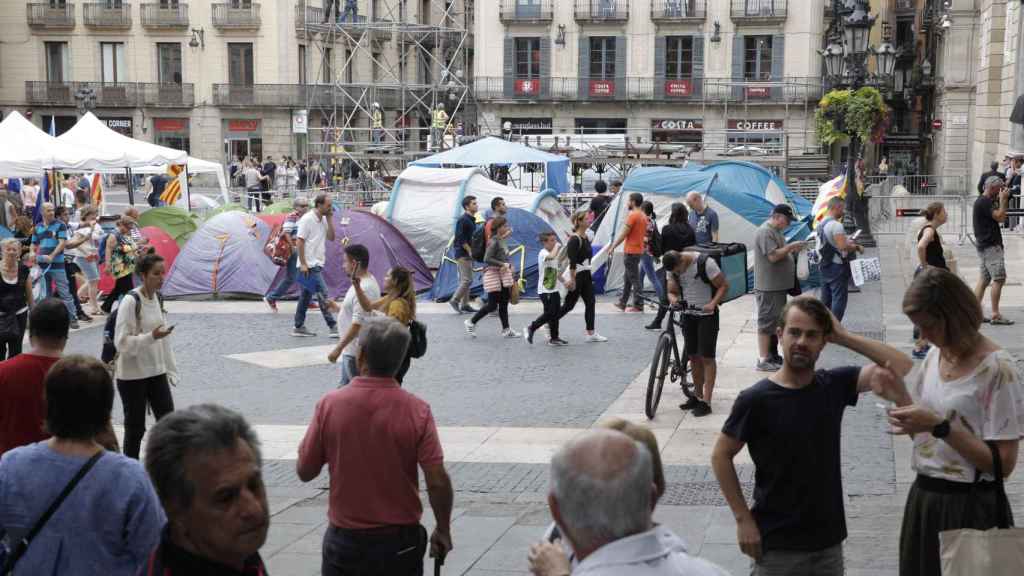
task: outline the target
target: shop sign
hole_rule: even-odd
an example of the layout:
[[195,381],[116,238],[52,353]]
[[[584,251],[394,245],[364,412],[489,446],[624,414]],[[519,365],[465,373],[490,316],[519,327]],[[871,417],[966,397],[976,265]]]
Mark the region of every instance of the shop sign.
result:
[[591,80],[589,84],[589,96],[607,97],[614,96],[615,92],[615,82],[612,80]]
[[102,120],[108,128],[128,137],[132,137],[133,131],[133,120],[130,118],[110,118]]
[[728,120],[727,127],[730,130],[735,130],[751,132],[780,131],[783,129],[783,120]]
[[766,98],[770,97],[771,91],[771,87],[756,86],[746,87],[746,96],[749,98]]
[[292,132],[296,134],[308,134],[308,109],[301,109],[292,111]]
[[663,131],[703,131],[703,124],[702,120],[681,119],[663,119],[661,120],[652,120],[652,129]]
[[540,83],[539,79],[516,79],[514,87],[516,95],[535,95],[539,93]]
[[163,119],[154,119],[154,130],[157,132],[185,132],[188,128],[188,119],[178,118],[167,118]]
[[253,132],[259,130],[259,120],[255,119],[251,120],[236,120],[228,120],[228,130],[232,132]]
[[507,121],[513,133],[522,133],[541,130],[552,130],[552,120],[549,118],[503,118],[503,124]]
[[673,97],[686,97],[692,95],[692,84],[690,80],[667,80],[665,83],[665,95]]

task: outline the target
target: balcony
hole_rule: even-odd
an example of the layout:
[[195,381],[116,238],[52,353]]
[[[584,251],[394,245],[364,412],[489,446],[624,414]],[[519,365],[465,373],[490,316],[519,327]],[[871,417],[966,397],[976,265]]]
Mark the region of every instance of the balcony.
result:
[[146,3],[140,5],[143,27],[151,29],[187,29],[189,25],[189,13],[188,4],[172,2]]
[[140,106],[156,108],[190,108],[194,106],[194,84],[179,84],[169,83],[165,84],[155,83],[140,83],[137,88],[140,102]]
[[[391,20],[373,20],[364,15],[355,16],[348,16],[344,19],[339,19],[335,24],[340,31],[336,36],[336,40],[344,40],[349,37],[358,42],[365,32],[372,41],[381,42],[390,41],[393,37],[392,30],[394,26]],[[328,32],[331,28],[330,24],[324,21],[324,12],[323,8],[312,6],[304,6],[300,0],[295,6],[295,25],[297,36],[304,37],[307,33],[312,34]],[[436,34],[421,33],[431,38]],[[343,12],[343,8],[338,10],[340,16]]]
[[911,15],[916,13],[916,0],[896,0],[895,5],[895,10],[897,14],[911,14]]
[[138,104],[138,85],[133,83],[70,82],[58,82],[26,81],[26,98],[29,103],[35,105],[69,107],[77,106],[75,94],[79,89],[91,89],[96,97],[96,108],[135,108]]
[[787,0],[731,0],[731,19],[738,24],[772,24],[785,22],[787,15]]
[[259,29],[261,25],[260,4],[236,0],[229,3],[218,3],[212,4],[212,18],[214,27],[223,30]]
[[501,0],[499,19],[504,23],[550,23],[553,18],[553,11],[552,0]]
[[523,79],[499,77],[476,77],[474,81],[474,93],[478,100],[502,103],[525,102],[581,102],[614,101],[650,102],[745,105],[774,104],[799,104],[818,101],[823,95],[823,84],[821,78],[786,77],[778,80],[754,81],[734,80],[730,78],[700,78],[631,77],[608,79],[597,79],[574,77],[560,77]]
[[267,84],[247,85],[213,84],[213,104],[217,106],[230,107],[300,107],[305,105],[306,99],[305,86],[298,84]]
[[629,13],[629,0],[575,0],[574,17],[577,22],[584,23],[616,23],[628,21]]
[[75,28],[75,17],[74,4],[58,2],[39,2],[37,3],[27,3],[27,10],[28,24],[31,28],[47,30],[69,30]]
[[706,9],[705,0],[651,0],[651,20],[657,23],[699,23],[706,20]]
[[127,3],[92,2],[84,4],[84,22],[85,26],[96,29],[128,29],[132,28],[131,6]]

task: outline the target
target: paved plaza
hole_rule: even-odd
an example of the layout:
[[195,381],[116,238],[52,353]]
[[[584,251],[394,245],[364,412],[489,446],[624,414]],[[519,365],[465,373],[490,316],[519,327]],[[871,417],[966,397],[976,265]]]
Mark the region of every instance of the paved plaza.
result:
[[[666,387],[657,419],[648,422],[642,411],[647,371],[657,333],[642,330],[651,315],[621,314],[607,299],[598,305],[597,329],[610,340],[608,344],[582,343],[583,315],[575,312],[563,322],[562,335],[573,344],[561,349],[500,338],[497,318],[482,320],[475,341],[464,334],[462,320],[445,305],[422,303],[418,314],[429,327],[428,356],[414,362],[405,386],[432,404],[456,493],[452,532],[454,545],[443,574],[500,575],[527,574],[526,550],[541,537],[550,519],[546,506],[548,459],[563,442],[612,416],[651,425],[661,447],[668,487],[654,517],[683,536],[691,553],[716,561],[736,575],[749,573],[749,563],[736,546],[735,523],[709,467],[711,446],[739,391],[764,377],[753,370],[757,342],[752,319],[752,295],[723,306],[719,349],[720,368],[712,415],[699,419],[679,410],[680,391]],[[275,316],[260,302],[177,302],[166,303],[176,327],[174,342],[183,382],[173,390],[177,407],[212,401],[240,411],[255,424],[261,440],[273,516],[269,539],[262,551],[274,576],[319,574],[321,539],[326,525],[327,471],[311,483],[301,484],[294,472],[296,451],[317,399],[336,385],[339,367],[328,364],[325,356],[333,345],[318,314],[311,314],[306,325],[321,334],[316,338],[291,338],[291,304]],[[868,393],[844,416],[843,465],[850,535],[845,548],[849,575],[888,575],[897,573],[899,527],[907,489],[912,481],[909,440],[890,437],[878,399]],[[846,325],[851,330],[910,350],[911,323],[900,313],[902,293],[915,267],[900,237],[884,237],[879,248],[866,254],[881,257],[885,279],[852,295]],[[1020,357],[1024,357],[1024,315],[1019,304],[1024,300],[1024,240],[1009,239],[1007,259],[1010,281],[1002,295],[1006,314],[1019,322],[1013,327],[984,327],[984,331]],[[101,330],[92,326],[74,333],[68,351],[97,354],[101,344]],[[976,256],[970,243],[955,248],[962,275],[972,286],[977,277]],[[830,345],[820,361],[825,366],[864,362],[861,358]],[[512,325],[519,329],[541,311],[538,303],[528,302],[512,308]],[[1024,483],[1019,472],[1008,486],[1017,516],[1024,514]],[[740,478],[749,499],[754,470],[745,450],[738,457]],[[434,523],[424,492],[424,525]]]

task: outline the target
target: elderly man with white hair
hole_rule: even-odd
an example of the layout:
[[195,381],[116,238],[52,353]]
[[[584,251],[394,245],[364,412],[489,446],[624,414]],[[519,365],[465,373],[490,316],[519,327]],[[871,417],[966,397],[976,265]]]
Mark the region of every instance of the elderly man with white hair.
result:
[[542,542],[532,547],[529,555],[530,571],[537,576],[604,576],[626,574],[637,576],[724,576],[728,573],[714,564],[687,554],[683,542],[664,526],[655,526],[651,518],[657,491],[653,479],[652,456],[644,446],[620,432],[611,430],[592,430],[571,441],[551,459],[551,490],[548,501],[553,518],[574,552],[573,566],[559,545]]
[[686,196],[686,203],[690,210],[688,220],[695,233],[697,244],[709,244],[718,242],[719,236],[719,218],[717,212],[706,204],[702,195],[696,191],[691,191]]

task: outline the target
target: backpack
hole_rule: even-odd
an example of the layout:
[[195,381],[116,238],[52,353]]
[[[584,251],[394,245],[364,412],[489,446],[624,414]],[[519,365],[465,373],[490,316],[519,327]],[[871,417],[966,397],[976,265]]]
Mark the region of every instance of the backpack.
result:
[[268,242],[264,248],[264,252],[272,261],[276,266],[286,266],[292,254],[292,246],[288,234],[284,232],[283,227],[279,226],[272,231]]
[[420,358],[426,354],[427,348],[427,328],[425,324],[416,320],[412,320],[408,326],[411,336],[409,348],[408,352],[411,358]]
[[663,255],[662,237],[660,231],[655,223],[652,227],[648,240],[648,247],[653,257],[658,258]]
[[707,253],[700,253],[697,262],[697,276],[705,283],[710,286],[713,286],[712,282],[709,278],[707,274],[706,265],[707,260],[709,256]]
[[[123,295],[117,308],[111,311],[104,324],[103,333],[103,346],[101,354],[101,360],[112,367],[117,358],[118,354],[115,342],[115,333],[117,318],[124,300]],[[134,289],[124,296],[132,295],[135,303],[135,316],[137,327],[141,320],[142,303],[138,289]],[[164,298],[161,292],[157,292],[156,294],[162,314],[167,314],[164,305]]]
[[470,245],[471,251],[471,257],[476,261],[482,262],[484,260],[486,252],[486,245],[485,224],[478,224],[472,236]]
[[106,248],[108,240],[113,236],[113,233],[105,233],[100,240],[98,250],[98,258],[97,265],[105,264],[106,259]]

